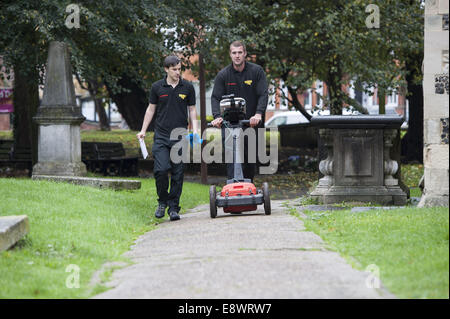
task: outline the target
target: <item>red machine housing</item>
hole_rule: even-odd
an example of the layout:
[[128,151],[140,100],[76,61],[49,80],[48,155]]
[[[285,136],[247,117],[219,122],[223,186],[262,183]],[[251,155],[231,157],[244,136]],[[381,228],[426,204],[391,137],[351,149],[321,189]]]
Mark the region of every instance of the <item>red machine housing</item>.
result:
[[[228,184],[223,187],[221,192],[221,196],[225,197],[226,196],[230,197],[237,196],[244,196],[255,195],[257,194],[257,190],[254,184],[247,182],[238,182],[234,183]],[[244,206],[232,206],[224,207],[224,212],[231,213],[238,213],[246,211],[252,211],[257,210],[257,205],[248,205]]]

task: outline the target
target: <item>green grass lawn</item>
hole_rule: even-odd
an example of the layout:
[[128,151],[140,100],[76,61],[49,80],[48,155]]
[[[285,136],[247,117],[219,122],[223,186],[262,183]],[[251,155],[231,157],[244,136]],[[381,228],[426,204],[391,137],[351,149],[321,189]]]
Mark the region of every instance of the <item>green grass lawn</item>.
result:
[[381,282],[394,294],[400,298],[449,298],[449,208],[421,208],[412,207],[394,210],[374,210],[362,213],[353,213],[349,211],[318,212],[306,211],[307,218],[298,215],[305,223],[305,227],[319,235],[332,249],[337,251],[354,265],[357,269],[365,270],[368,265],[374,264],[379,268]]
[[[0,216],[25,214],[29,217],[30,233],[13,248],[0,253],[0,298],[87,298],[106,289],[101,284],[92,289],[89,285],[92,276],[105,262],[116,261],[130,262],[121,257],[123,253],[128,250],[138,236],[152,229],[160,222],[153,217],[157,205],[154,179],[141,179],[142,185],[141,190],[127,191],[99,190],[95,188],[43,181],[35,181],[28,179],[12,179],[0,178],[0,188],[2,195],[0,207]],[[182,211],[209,202],[208,186],[189,183],[185,183],[181,200]],[[74,275],[74,271],[66,272],[67,267],[73,264],[79,267],[80,288],[66,288],[66,279]]]
[[412,187],[414,188],[419,186],[419,182],[424,173],[424,168],[423,164],[402,164],[401,167],[401,171],[402,179],[405,184],[411,188]]
[[[154,228],[159,221],[154,219],[153,213],[156,208],[156,193],[153,179],[142,179],[142,189],[135,191],[114,191],[25,179],[0,179],[0,188],[2,195],[0,206],[0,215],[28,215],[30,223],[30,233],[13,249],[0,253],[0,298],[87,298],[106,289],[100,284],[92,290],[88,285],[94,272],[107,261],[124,261],[123,254],[139,235]],[[409,208],[384,211],[376,210],[363,213],[352,213],[348,210],[328,212],[306,212],[305,226],[319,235],[332,247],[352,262],[356,260],[355,267],[364,270],[370,263],[379,266],[382,283],[399,298],[449,298],[449,208]],[[129,156],[139,148],[134,131],[119,130],[110,132],[92,131],[81,131],[82,141],[122,142]],[[208,186],[185,183],[181,203],[184,210],[209,201]],[[421,197],[418,181],[423,174],[423,164],[402,165],[402,179],[411,189],[411,197]],[[280,177],[278,184],[272,180],[273,187],[291,188],[295,185],[310,187],[317,182],[317,172],[306,172],[298,176]],[[71,263],[80,267],[80,288],[66,288],[66,281],[69,275],[65,270]],[[146,138],[147,148],[151,151],[152,132]],[[0,132],[0,139],[13,138],[10,133]]]
[[8,130],[10,131],[0,131],[0,139],[4,140],[13,139],[13,134],[12,130]]

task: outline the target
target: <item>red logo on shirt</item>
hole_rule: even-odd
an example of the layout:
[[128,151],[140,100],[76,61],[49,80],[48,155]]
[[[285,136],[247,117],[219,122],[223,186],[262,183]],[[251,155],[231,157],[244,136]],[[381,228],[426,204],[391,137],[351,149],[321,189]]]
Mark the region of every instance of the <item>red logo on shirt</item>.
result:
[[237,85],[237,83],[227,83],[227,85]]
[[159,96],[160,98],[169,96],[166,94],[164,95]]

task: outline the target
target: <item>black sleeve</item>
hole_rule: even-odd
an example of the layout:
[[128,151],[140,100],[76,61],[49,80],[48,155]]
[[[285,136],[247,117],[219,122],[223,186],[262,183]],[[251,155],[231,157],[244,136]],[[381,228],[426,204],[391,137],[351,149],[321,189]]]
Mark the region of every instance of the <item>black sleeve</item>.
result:
[[268,85],[265,72],[262,68],[259,68],[257,86],[256,85],[257,102],[256,113],[258,113],[264,115],[267,107],[268,101]]
[[188,106],[195,106],[196,102],[196,95],[195,90],[192,84],[190,84],[189,94],[188,99]]
[[211,108],[214,119],[221,116],[220,111],[220,101],[222,97],[225,93],[225,82],[222,73],[219,73],[216,77],[214,83],[213,91],[211,97]]
[[155,85],[153,84],[151,88],[150,95],[150,101],[149,99],[150,104],[153,104],[157,105],[158,103],[158,101],[159,97],[157,92],[156,91]]

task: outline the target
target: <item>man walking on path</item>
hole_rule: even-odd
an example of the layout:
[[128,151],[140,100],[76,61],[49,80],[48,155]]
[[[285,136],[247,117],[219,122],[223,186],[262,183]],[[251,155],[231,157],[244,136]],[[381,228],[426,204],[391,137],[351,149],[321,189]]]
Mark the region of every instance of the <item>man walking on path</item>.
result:
[[[178,213],[180,209],[179,202],[182,191],[184,172],[183,162],[173,163],[170,157],[170,152],[173,146],[179,141],[180,137],[170,140],[171,131],[178,128],[186,129],[188,125],[188,108],[189,110],[189,117],[194,133],[198,135],[197,115],[195,104],[196,100],[194,86],[181,78],[181,60],[177,57],[172,55],[165,58],[164,63],[164,68],[167,75],[162,79],[152,84],[150,95],[150,102],[146,111],[141,131],[137,135],[138,139],[144,138],[146,131],[152,120],[156,111],[154,140],[152,151],[154,159],[154,169],[153,169],[159,204],[155,214],[158,219],[164,217],[166,208],[169,207],[168,212],[170,220],[177,220],[181,218]],[[168,193],[169,183],[168,172],[171,172],[170,189]]]
[[[247,53],[245,45],[239,41],[233,41],[230,46],[230,55],[232,63],[220,71],[216,77],[211,99],[212,111],[214,119],[211,123],[216,127],[221,127],[223,120],[220,113],[220,101],[224,95],[234,94],[235,97],[240,97],[246,99],[246,119],[250,119],[250,127],[255,128],[256,144],[258,140],[256,132],[258,127],[264,127],[264,121],[265,113],[268,101],[268,86],[265,73],[261,66],[245,60]],[[244,156],[243,171],[244,177],[253,180],[255,173],[256,163],[249,163],[248,158],[248,139],[244,144]],[[228,179],[233,179],[233,164],[227,164],[227,175]],[[225,130],[222,128],[222,139],[224,142]]]

